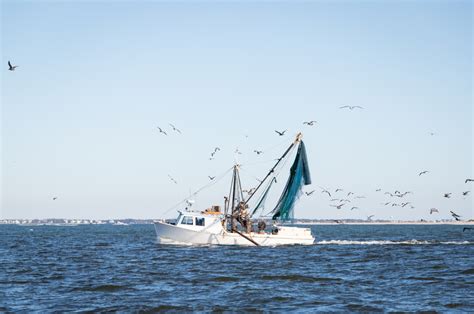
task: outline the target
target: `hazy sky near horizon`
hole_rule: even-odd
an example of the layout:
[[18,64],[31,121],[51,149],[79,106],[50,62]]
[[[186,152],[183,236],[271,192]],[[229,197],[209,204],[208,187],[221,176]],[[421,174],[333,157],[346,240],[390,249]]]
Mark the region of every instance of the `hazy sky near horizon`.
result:
[[[254,186],[291,142],[298,131],[303,131],[313,182],[305,191],[317,190],[312,196],[302,196],[296,207],[296,216],[307,218],[364,218],[373,214],[375,219],[447,219],[451,209],[466,218],[474,218],[472,195],[462,196],[463,191],[473,190],[473,184],[463,180],[473,177],[472,1],[359,1],[243,2],[79,1],[5,1],[1,1],[1,115],[1,218],[158,218],[169,208],[209,181],[208,177],[225,173],[236,160],[241,164],[244,189]],[[196,209],[222,203],[230,184],[230,174],[196,197]],[[339,187],[367,198],[356,199],[339,210],[330,206],[329,196],[321,193],[319,186],[334,190]],[[384,206],[380,203],[401,199],[389,197],[382,192],[413,191],[405,198],[416,208]],[[288,176],[285,169],[268,203],[274,203]],[[7,70],[7,60],[20,66],[13,73]],[[338,109],[344,105],[361,105],[363,110]],[[222,148],[213,161],[208,159],[215,146]],[[314,127],[303,126],[302,121],[318,120]],[[174,133],[168,123],[172,123],[182,130],[182,134]],[[289,131],[282,138],[277,135],[275,129]],[[439,208],[440,214],[428,214],[431,207]],[[169,136],[158,133],[157,126],[164,128]],[[264,149],[263,155],[254,154],[253,149]],[[172,218],[177,212],[173,210],[165,215]],[[233,153],[238,146],[243,155]],[[417,176],[424,169],[430,173]],[[443,193],[453,193],[448,200]],[[168,174],[179,183],[174,185]]]

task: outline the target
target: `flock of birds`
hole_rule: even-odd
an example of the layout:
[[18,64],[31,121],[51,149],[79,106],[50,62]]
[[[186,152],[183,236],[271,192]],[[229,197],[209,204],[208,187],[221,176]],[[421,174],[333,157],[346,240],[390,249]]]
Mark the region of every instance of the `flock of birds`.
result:
[[[333,195],[327,188],[319,187],[321,189],[321,193],[327,194],[330,199],[330,206],[340,209],[358,199],[367,198],[363,195],[355,195],[355,193],[350,191],[345,194],[341,187],[334,190],[334,195],[340,195],[340,198],[333,197]],[[404,202],[395,202],[391,200],[380,204],[380,205],[395,207],[403,207],[410,206],[411,209],[415,208],[412,203],[408,201]],[[409,191],[402,192],[397,190],[393,192],[387,191],[383,193],[393,198],[397,198],[401,199],[409,194],[413,194],[413,192]],[[356,109],[360,110],[365,108],[357,105],[354,106],[344,105],[339,107],[339,109],[347,109],[351,111]],[[216,146],[210,155],[209,160],[213,160],[216,154],[222,149]],[[172,131],[182,135],[181,130],[171,123],[168,123]],[[9,59],[8,64],[8,71],[14,71],[20,66],[16,65],[13,65]],[[461,221],[461,216],[453,211],[450,211],[451,216],[457,221]],[[313,126],[318,122],[314,120],[304,121],[302,125]],[[168,132],[159,126],[157,126],[159,133],[168,136]],[[284,130],[275,130],[278,136],[284,136],[287,131],[286,129]],[[438,208],[431,208],[429,212],[430,214],[439,213]],[[428,170],[424,170],[418,173],[418,176],[426,175],[430,172]],[[168,174],[169,180],[175,184],[179,184],[172,176]],[[252,151],[258,155],[265,153],[261,150],[256,149]],[[443,195],[444,198],[451,198],[452,192],[448,192]],[[306,196],[312,196],[316,190],[305,192]],[[467,178],[464,183],[474,182],[474,179]],[[470,192],[471,191],[463,191],[462,195],[467,197]],[[350,210],[355,210],[360,208],[356,206],[346,206],[351,207]],[[243,191],[252,194],[254,189],[245,190]],[[376,215],[369,215],[366,220],[370,220]],[[209,176],[208,177],[211,181],[215,179],[215,176]],[[237,147],[234,153],[241,154]],[[474,229],[466,227],[462,231]],[[51,199],[54,201],[59,198],[55,196]],[[430,132],[431,137],[435,135],[435,132]],[[379,188],[375,192],[380,192],[383,190]]]
[[[172,130],[180,134],[182,134],[181,130],[175,127],[173,124],[169,123],[169,126],[171,126]],[[167,132],[162,129],[162,128],[158,126],[157,128],[159,131],[161,133],[167,136],[168,134]]]
[[[211,153],[210,152],[209,160],[214,160],[216,155],[222,149],[219,147],[215,147]],[[168,132],[163,128],[159,126],[157,126],[157,131],[158,129],[159,133],[165,136],[168,136]],[[173,129],[171,130],[177,133],[182,134],[181,130],[179,129],[174,125],[170,123],[167,124]],[[314,126],[317,122],[318,121],[312,120],[310,121],[305,121],[304,120],[303,125]],[[275,133],[277,133],[279,137],[280,136],[284,136],[287,131],[287,130],[280,131],[275,129]],[[260,155],[264,153],[264,151],[262,150],[255,149],[252,151],[258,155]],[[174,183],[177,184],[177,181],[170,175],[168,175],[169,179]],[[344,106],[339,108],[345,108],[347,107],[354,108],[356,107],[361,108],[363,107],[357,106]],[[234,152],[236,154],[242,154],[239,149],[238,147]],[[209,180],[214,180],[216,176],[212,176],[208,175]]]
[[[336,188],[331,194],[331,191],[323,187],[319,186],[321,194],[325,194],[330,198],[330,202],[329,206],[334,208],[341,209],[345,206],[351,210],[359,209],[359,207],[350,205],[358,199],[363,199],[367,197],[364,195],[357,195],[353,192],[349,191],[347,193],[341,188]],[[397,207],[403,208],[409,206],[412,210],[416,207],[409,201],[401,201],[406,196],[414,193],[411,191],[406,191],[402,192],[398,190],[394,191],[385,191],[384,194],[391,198],[391,199],[380,204],[384,206]],[[450,211],[451,216],[457,221],[461,221],[461,216],[453,211]],[[436,208],[431,208],[429,211],[430,215],[441,212]],[[306,196],[312,196],[316,190],[313,190],[304,192]],[[469,182],[474,182],[474,179],[468,178],[464,180],[465,185]],[[453,193],[444,193],[442,197],[450,198]],[[461,191],[462,196],[467,196],[471,191]],[[429,171],[425,170],[419,173],[418,176],[420,176],[429,173]],[[377,188],[374,192],[382,192],[382,188]],[[375,215],[371,215],[366,218],[370,221]],[[399,201],[393,201],[398,199]]]
[[[352,211],[360,208],[352,203],[359,199],[365,199],[366,195],[356,195],[353,191],[344,192],[344,189],[340,188],[336,188],[333,192],[323,187],[319,187],[322,194],[326,194],[330,199],[329,206],[339,209],[348,208]],[[408,195],[413,194],[413,191],[385,191],[384,194],[392,199],[381,203],[381,205],[386,206],[403,208],[408,207],[414,210],[415,206],[409,201],[401,201]],[[216,146],[210,155],[209,160],[213,160],[216,154],[222,149]],[[341,106],[340,109],[347,109],[351,110],[364,108],[360,106]],[[457,221],[461,221],[461,216],[452,211],[450,211],[451,216]],[[304,121],[303,125],[313,126],[318,122],[314,120],[309,121]],[[284,136],[287,131],[286,129],[284,130],[274,130],[278,136]],[[317,190],[312,190],[304,192],[307,197],[312,196]],[[427,175],[431,171],[425,170],[418,172],[418,176]],[[440,212],[437,208],[431,208],[429,211],[430,215]],[[264,151],[255,149],[253,152],[260,156]],[[453,193],[449,192],[443,194],[443,197],[450,198]],[[466,196],[471,192],[469,191],[463,191],[461,195]],[[473,179],[467,178],[464,183],[473,182]],[[374,192],[382,192],[382,188],[377,188]],[[252,193],[253,189],[245,190],[243,192]],[[370,221],[375,215],[371,215],[366,218]],[[241,154],[241,153],[237,147],[234,153]],[[208,176],[209,180],[214,180],[215,176]],[[158,128],[160,132],[166,134],[161,128]],[[176,183],[176,181],[170,176],[171,180]],[[171,123],[170,125],[175,129],[175,128]],[[433,135],[435,133],[429,133]]]

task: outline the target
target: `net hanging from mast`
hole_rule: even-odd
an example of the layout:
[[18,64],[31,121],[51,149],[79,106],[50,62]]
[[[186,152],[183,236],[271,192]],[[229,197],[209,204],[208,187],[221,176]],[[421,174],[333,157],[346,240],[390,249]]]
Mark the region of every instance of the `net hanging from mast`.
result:
[[293,164],[290,170],[290,175],[284,189],[274,210],[272,211],[273,215],[272,219],[274,220],[279,219],[285,221],[294,219],[294,211],[293,211],[295,203],[301,194],[303,186],[311,184],[311,179],[304,142],[301,141]]

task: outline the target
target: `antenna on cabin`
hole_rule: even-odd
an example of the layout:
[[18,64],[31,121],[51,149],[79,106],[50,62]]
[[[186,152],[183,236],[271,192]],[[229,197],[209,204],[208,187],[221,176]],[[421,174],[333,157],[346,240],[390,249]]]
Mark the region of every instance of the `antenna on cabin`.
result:
[[185,201],[187,205],[185,209],[188,211],[189,211],[189,210],[193,205],[195,202],[195,200],[190,199],[186,199]]

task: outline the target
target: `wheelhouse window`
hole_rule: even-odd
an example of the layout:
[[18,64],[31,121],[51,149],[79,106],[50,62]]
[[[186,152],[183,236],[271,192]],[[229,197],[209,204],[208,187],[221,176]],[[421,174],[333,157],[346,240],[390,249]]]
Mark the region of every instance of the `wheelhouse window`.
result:
[[195,220],[196,220],[195,222],[196,226],[205,226],[205,218],[196,217]]
[[189,216],[184,216],[182,219],[181,224],[189,225],[193,225],[193,217]]

